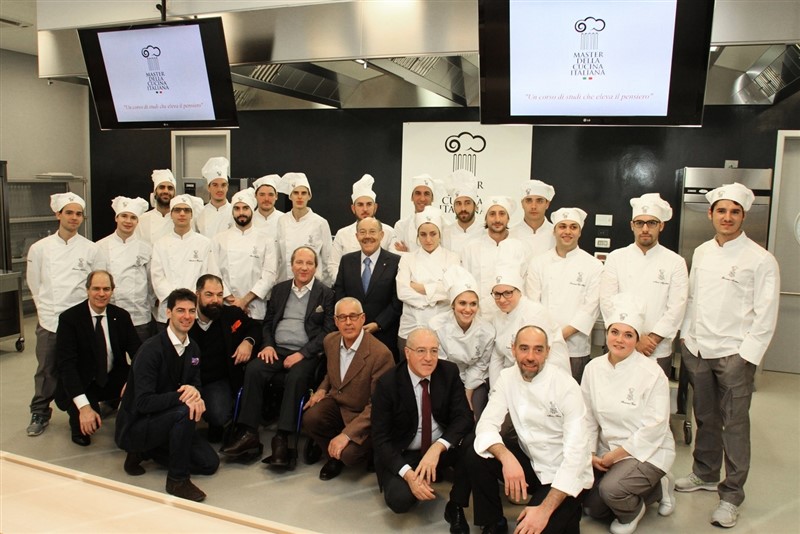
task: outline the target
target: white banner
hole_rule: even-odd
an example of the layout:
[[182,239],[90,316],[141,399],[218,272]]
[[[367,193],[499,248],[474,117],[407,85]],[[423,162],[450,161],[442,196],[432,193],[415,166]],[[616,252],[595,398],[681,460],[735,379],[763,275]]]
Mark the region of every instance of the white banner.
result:
[[[530,179],[533,128],[528,125],[485,125],[475,122],[426,122],[422,123],[404,123],[402,155],[401,219],[413,211],[410,182],[415,175],[428,174],[435,179],[443,180],[454,171],[460,169],[468,170],[477,176],[479,183],[479,195],[482,199],[494,195],[506,195],[512,198],[516,207],[512,222],[520,221],[522,216],[519,201],[521,184]],[[446,214],[453,214],[451,198],[442,190],[433,201]],[[478,212],[482,214],[481,201],[478,202]],[[453,215],[445,220],[455,220]]]

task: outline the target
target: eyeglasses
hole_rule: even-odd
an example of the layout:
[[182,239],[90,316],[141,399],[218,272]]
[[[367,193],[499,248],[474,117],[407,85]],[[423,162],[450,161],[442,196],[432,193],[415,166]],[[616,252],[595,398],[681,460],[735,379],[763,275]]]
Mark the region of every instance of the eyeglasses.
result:
[[492,297],[496,300],[500,300],[502,298],[509,299],[513,296],[516,289],[512,290],[510,290],[502,292],[491,292]]
[[641,221],[643,220],[636,220],[632,221],[635,228],[640,229],[647,225],[648,229],[653,229],[657,227],[661,222],[653,218],[653,220]]
[[430,349],[422,347],[414,348],[406,347],[420,357],[429,354],[434,357],[438,357],[439,349],[435,347]]
[[186,207],[188,208],[180,207],[174,207],[171,211],[175,213],[191,213],[193,209]]
[[365,313],[361,312],[363,313],[343,314],[334,316],[337,321],[341,322],[345,322],[348,320],[354,322],[358,320]]

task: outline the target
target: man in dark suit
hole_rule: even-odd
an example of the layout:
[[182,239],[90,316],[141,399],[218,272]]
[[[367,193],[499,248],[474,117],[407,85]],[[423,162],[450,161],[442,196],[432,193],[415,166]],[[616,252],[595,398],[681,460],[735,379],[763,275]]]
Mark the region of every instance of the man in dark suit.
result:
[[91,442],[90,436],[96,432],[102,424],[99,405],[100,401],[117,401],[127,378],[129,367],[126,355],[133,357],[141,343],[128,312],[110,303],[114,288],[113,277],[106,271],[92,271],[86,279],[87,299],[60,314],[56,338],[56,360],[58,376],[55,398],[57,406],[68,413],[72,442],[87,447]]
[[206,406],[205,418],[209,425],[208,440],[213,443],[222,440],[223,429],[232,419],[235,396],[243,382],[245,364],[251,359],[253,348],[261,343],[260,323],[252,319],[236,306],[223,306],[223,284],[221,278],[212,274],[206,274],[198,278],[196,286],[198,302],[197,318],[189,333],[190,338],[199,345],[201,353],[200,367],[201,379],[201,386],[200,390]]
[[166,302],[167,324],[165,330],[147,340],[141,347],[134,359],[117,416],[115,441],[119,447],[128,452],[123,469],[131,476],[143,475],[145,471],[140,464],[144,459],[150,458],[167,467],[166,492],[193,501],[202,501],[207,496],[190,481],[190,474],[212,475],[219,467],[219,458],[209,443],[196,432],[195,427],[205,411],[205,404],[200,394],[200,350],[196,343],[191,342],[188,333],[195,321],[196,313],[196,294],[186,288],[173,290],[168,296]]
[[436,496],[431,485],[437,478],[443,467],[451,466],[455,467],[455,479],[445,511],[445,518],[451,525],[451,532],[470,532],[462,509],[468,506],[470,494],[469,480],[463,469],[461,442],[473,428],[473,415],[468,404],[457,366],[451,362],[438,360],[439,341],[433,330],[421,328],[410,332],[404,352],[407,359],[379,379],[372,401],[372,435],[375,452],[375,466],[379,484],[383,490],[386,503],[395,513],[405,513],[419,500],[434,500]]
[[220,452],[232,458],[257,453],[263,449],[258,434],[265,387],[278,373],[285,373],[283,397],[280,408],[276,434],[272,440],[272,453],[269,463],[276,466],[289,465],[288,436],[296,427],[299,402],[312,385],[312,378],[322,353],[324,336],[334,330],[334,296],[332,290],[314,278],[319,259],[313,249],[299,246],[291,256],[292,279],[277,284],[273,287],[264,322],[262,350],[246,366],[240,412],[237,422],[240,432],[233,442],[221,448]]
[[[354,297],[362,303],[366,316],[365,331],[373,335],[391,350],[396,363],[399,359],[397,343],[399,320],[402,310],[402,303],[397,297],[396,280],[400,256],[384,250],[380,246],[384,235],[381,222],[375,218],[369,217],[359,221],[356,226],[357,236],[361,251],[346,254],[342,256],[334,287],[335,298],[337,302],[345,297]],[[364,274],[369,268],[369,275]],[[369,265],[364,263],[368,260]]]
[[339,475],[344,465],[354,465],[366,459],[372,451],[372,442],[370,434],[371,396],[375,389],[378,378],[392,368],[394,364],[391,353],[385,345],[363,329],[365,317],[361,303],[352,297],[346,297],[337,301],[334,317],[338,331],[330,334],[324,339],[324,347],[327,360],[327,373],[321,384],[304,406],[303,426],[320,449],[327,452],[329,459],[320,472],[320,479],[329,480]]

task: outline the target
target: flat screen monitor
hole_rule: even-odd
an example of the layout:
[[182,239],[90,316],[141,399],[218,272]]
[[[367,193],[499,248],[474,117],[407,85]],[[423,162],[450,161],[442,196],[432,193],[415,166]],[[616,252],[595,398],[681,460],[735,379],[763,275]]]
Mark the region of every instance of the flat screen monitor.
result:
[[80,29],[78,31],[93,97],[102,130],[131,129],[229,128],[238,126],[238,122],[224,32],[221,17],[121,27]]
[[480,0],[479,22],[481,94],[481,123],[493,124],[510,123],[564,125],[701,125],[710,46],[714,0]]

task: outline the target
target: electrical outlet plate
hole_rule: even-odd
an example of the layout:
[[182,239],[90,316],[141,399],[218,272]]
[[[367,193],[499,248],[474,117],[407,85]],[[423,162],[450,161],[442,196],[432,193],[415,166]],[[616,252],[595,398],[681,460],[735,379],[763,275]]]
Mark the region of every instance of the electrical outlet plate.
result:
[[611,247],[611,239],[609,238],[596,238],[595,241],[595,248],[599,248],[608,249]]
[[595,214],[595,226],[612,226],[613,216],[610,214]]

